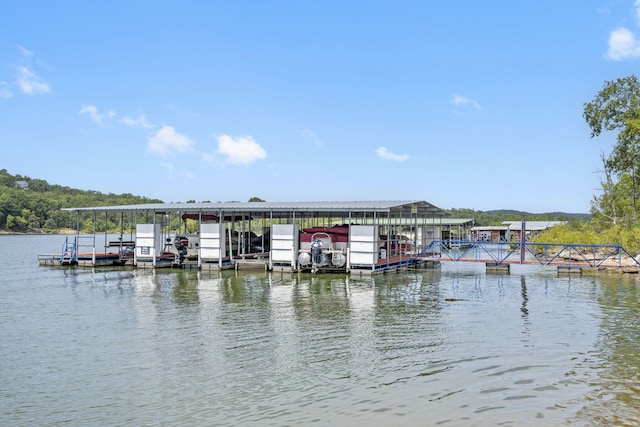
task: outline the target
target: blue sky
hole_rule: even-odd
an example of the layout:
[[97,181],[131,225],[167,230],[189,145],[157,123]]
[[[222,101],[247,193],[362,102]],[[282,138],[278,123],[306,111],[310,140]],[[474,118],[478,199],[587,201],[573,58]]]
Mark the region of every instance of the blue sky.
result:
[[168,201],[245,201],[254,196],[270,201],[381,200],[423,199],[443,208],[515,209],[533,212],[586,212],[600,186],[601,152],[608,154],[616,135],[606,135],[593,139],[582,115],[584,103],[591,101],[607,81],[635,74],[640,64],[640,1],[447,1],[175,1],[91,2],[4,1],[0,18],[0,169],[56,184],[106,193],[131,193]]

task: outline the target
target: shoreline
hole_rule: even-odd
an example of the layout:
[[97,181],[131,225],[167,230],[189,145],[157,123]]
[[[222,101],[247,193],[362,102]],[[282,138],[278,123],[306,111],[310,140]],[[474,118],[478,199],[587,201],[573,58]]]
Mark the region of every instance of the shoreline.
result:
[[70,229],[62,229],[50,232],[42,230],[37,230],[22,232],[12,231],[4,229],[0,229],[0,235],[70,235],[77,234],[77,231]]

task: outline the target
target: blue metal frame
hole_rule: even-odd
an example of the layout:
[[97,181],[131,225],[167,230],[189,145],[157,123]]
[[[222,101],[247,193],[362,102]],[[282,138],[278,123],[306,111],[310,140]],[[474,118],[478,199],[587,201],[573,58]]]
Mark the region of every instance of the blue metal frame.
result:
[[62,253],[60,257],[60,264],[77,264],[78,260],[77,241],[77,236],[74,236],[72,243],[69,243],[68,235],[67,236],[63,245],[62,249]]
[[[586,265],[593,268],[603,267],[604,262],[617,255],[617,266],[621,267],[623,255],[634,262],[635,266],[640,267],[640,262],[621,245],[613,244],[544,243],[515,241],[511,242],[456,241],[456,247],[450,247],[451,241],[435,240],[424,249],[417,257],[431,256],[435,259],[438,248],[441,254],[437,257],[442,260],[445,253],[445,260],[458,261],[464,260],[471,261],[488,261],[479,257],[482,253],[486,254],[492,262],[499,264],[506,263],[523,263],[522,249],[530,253],[540,265]],[[564,254],[568,252],[569,261],[559,258]],[[606,251],[598,258],[598,249]],[[520,254],[517,259],[509,259],[516,253]],[[550,248],[560,249],[550,255]],[[578,261],[573,261],[574,252]],[[475,251],[475,257],[470,257]]]

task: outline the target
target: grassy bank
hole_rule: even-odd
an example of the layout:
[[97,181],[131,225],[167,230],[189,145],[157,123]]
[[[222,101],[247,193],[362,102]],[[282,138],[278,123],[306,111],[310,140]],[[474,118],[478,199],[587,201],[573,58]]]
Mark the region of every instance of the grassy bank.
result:
[[621,245],[631,253],[635,254],[640,252],[640,225],[624,226],[618,225],[603,229],[592,222],[571,222],[567,224],[553,227],[530,239],[535,242],[552,243],[573,243],[596,244],[617,244]]

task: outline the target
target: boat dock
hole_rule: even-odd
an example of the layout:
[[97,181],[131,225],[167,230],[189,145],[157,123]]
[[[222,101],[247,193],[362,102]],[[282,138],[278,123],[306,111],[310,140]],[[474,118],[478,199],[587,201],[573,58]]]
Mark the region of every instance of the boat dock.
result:
[[[188,203],[90,207],[64,209],[78,215],[77,225],[91,218],[96,229],[89,235],[80,233],[66,238],[60,254],[39,254],[40,265],[47,266],[131,266],[137,268],[195,268],[206,270],[243,269],[320,273],[332,272],[368,275],[418,265],[422,268],[438,264],[421,262],[418,255],[434,241],[440,239],[446,227],[447,212],[425,201],[314,202]],[[121,237],[114,241],[106,241],[107,231],[99,229],[99,223],[121,223]],[[103,244],[98,243],[101,232],[106,236]],[[123,232],[129,227],[129,235]]]
[[[554,244],[512,240],[496,242],[464,239],[473,224],[472,220],[448,219],[448,213],[425,201],[372,201],[368,202],[222,203],[198,203],[152,204],[65,209],[76,213],[78,225],[89,219],[95,224],[121,223],[121,234],[116,240],[108,240],[108,232],[97,227],[92,233],[65,237],[60,253],[38,255],[39,263],[44,266],[131,266],[137,268],[191,268],[205,270],[222,270],[226,269],[321,273],[348,273],[354,275],[371,275],[399,269],[420,269],[437,268],[442,261],[484,262],[488,273],[510,274],[510,264],[534,264],[557,267],[559,274],[580,274],[587,269],[616,269],[625,273],[639,273],[640,262],[619,245]],[[101,232],[106,237],[99,244]]]

